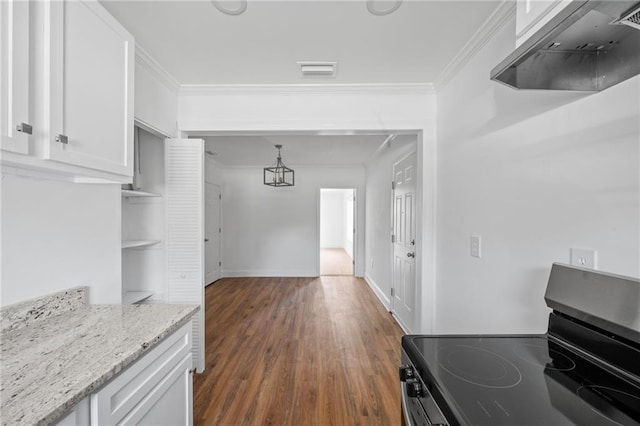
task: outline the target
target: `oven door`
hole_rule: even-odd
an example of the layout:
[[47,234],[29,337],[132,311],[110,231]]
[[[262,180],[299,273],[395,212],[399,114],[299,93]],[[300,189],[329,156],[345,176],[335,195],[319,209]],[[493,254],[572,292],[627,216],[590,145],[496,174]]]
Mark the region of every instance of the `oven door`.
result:
[[400,368],[401,392],[401,399],[404,424],[407,426],[414,426],[449,425],[424,383],[417,373],[417,371],[404,350],[402,350],[402,365]]

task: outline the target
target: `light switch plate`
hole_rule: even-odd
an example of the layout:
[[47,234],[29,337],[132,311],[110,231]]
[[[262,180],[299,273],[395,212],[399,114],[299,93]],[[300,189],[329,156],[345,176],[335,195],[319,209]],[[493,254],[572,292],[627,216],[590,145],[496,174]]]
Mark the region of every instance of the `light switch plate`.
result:
[[470,238],[470,254],[472,257],[481,258],[481,237],[477,235],[472,235]]
[[570,248],[570,261],[571,265],[573,265],[593,269],[597,269],[597,251],[593,249]]

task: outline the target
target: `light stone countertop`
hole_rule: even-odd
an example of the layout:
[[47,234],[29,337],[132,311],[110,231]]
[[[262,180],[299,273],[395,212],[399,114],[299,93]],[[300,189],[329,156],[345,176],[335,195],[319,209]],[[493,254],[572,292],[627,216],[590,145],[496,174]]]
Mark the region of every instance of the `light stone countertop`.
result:
[[200,308],[196,305],[83,305],[44,316],[42,321],[30,321],[27,326],[5,327],[0,337],[1,354],[0,389],[0,425],[19,425],[48,424],[57,420],[84,398],[104,384],[166,337],[186,323]]

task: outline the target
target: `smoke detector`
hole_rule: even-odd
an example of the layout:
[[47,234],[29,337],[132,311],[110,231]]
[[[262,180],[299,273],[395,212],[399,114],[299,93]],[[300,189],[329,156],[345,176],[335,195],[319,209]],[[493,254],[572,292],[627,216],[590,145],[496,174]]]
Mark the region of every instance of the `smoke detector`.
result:
[[296,63],[300,66],[302,77],[335,77],[337,69],[337,62],[333,61],[301,61]]
[[367,0],[366,6],[368,11],[372,14],[378,16],[383,16],[388,15],[396,11],[402,4],[402,0]]

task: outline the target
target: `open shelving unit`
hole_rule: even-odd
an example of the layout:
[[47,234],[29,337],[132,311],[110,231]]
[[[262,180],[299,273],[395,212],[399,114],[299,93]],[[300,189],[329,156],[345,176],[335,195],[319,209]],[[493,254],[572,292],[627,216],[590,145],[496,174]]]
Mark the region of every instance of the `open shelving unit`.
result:
[[133,304],[141,302],[147,299],[153,295],[153,292],[149,291],[128,291],[123,293],[122,304]]
[[122,188],[121,193],[122,234],[121,239],[122,257],[121,304],[138,303],[147,299],[151,302],[164,301],[166,293],[165,250],[164,238],[165,230],[165,206],[164,139],[136,127],[135,138],[134,178],[132,184]]
[[122,197],[128,198],[141,197],[161,197],[161,194],[154,193],[143,191],[122,189]]
[[123,240],[122,243],[122,247],[123,249],[134,248],[139,248],[153,245],[157,244],[161,242],[161,240],[144,240],[140,239],[142,240]]

